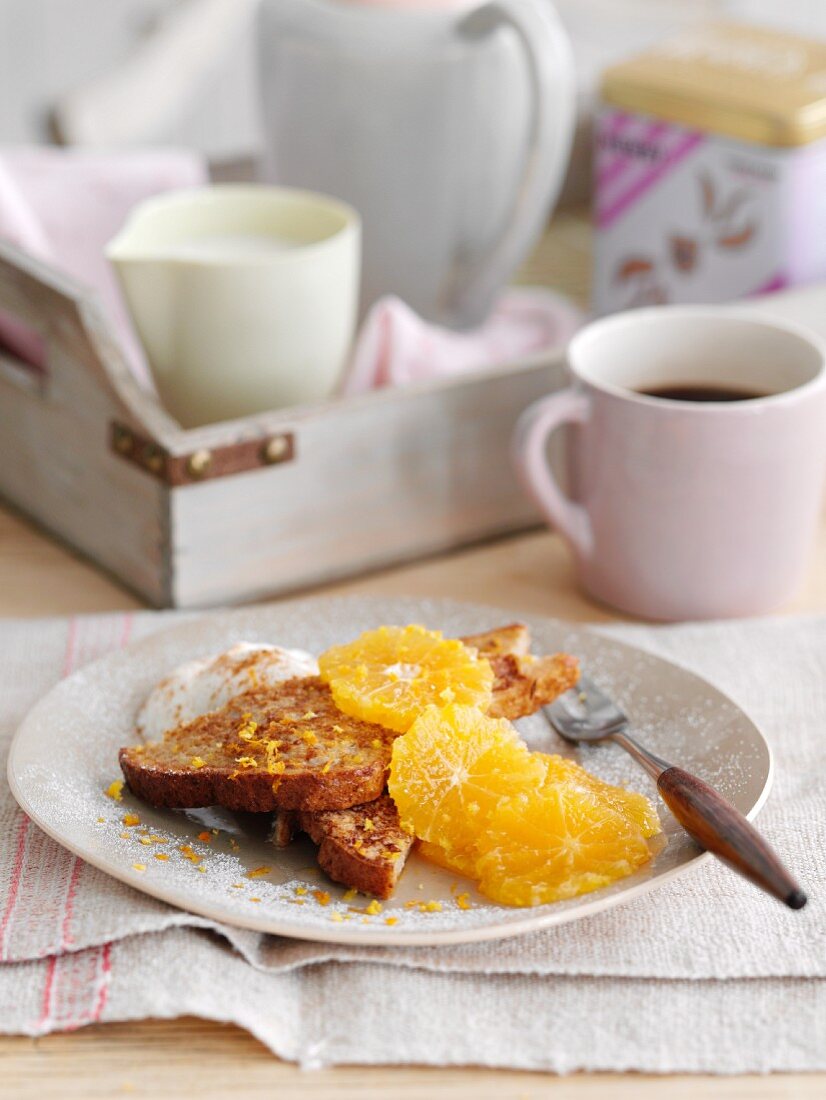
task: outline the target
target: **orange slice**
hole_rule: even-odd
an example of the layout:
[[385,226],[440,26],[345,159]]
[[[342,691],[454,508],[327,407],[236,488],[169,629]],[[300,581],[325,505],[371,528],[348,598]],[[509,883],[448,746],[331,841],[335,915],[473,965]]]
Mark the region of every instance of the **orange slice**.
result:
[[600,796],[615,810],[629,822],[639,827],[643,837],[650,838],[661,831],[661,825],[654,806],[646,796],[605,782],[587,771],[573,760],[556,755],[535,754],[545,763],[547,769],[545,783],[565,783],[575,787],[579,786]]
[[491,702],[494,677],[490,663],[456,639],[445,639],[440,632],[429,631],[420,625],[402,627],[385,626],[364,633],[353,642],[331,648],[319,657],[320,676],[330,686],[335,703],[345,714],[381,725],[404,734],[429,705],[443,706],[454,703],[487,709]]
[[542,784],[546,766],[530,752],[507,720],[489,718],[476,708],[453,704],[444,708],[429,707],[414,723],[405,735],[394,740],[388,788],[397,806],[403,826],[420,839],[440,846],[453,866],[471,866],[477,838],[486,831],[489,820],[501,799]]
[[525,790],[498,805],[485,833],[478,838],[476,870],[480,891],[493,900],[506,905],[529,906],[559,901],[601,888],[634,872],[651,859],[651,853],[639,827],[616,810],[601,793],[578,783],[552,780],[539,789]]
[[437,866],[469,878],[475,878],[476,859],[475,854],[455,852],[449,855],[440,845],[426,841],[418,841],[416,851],[425,859]]

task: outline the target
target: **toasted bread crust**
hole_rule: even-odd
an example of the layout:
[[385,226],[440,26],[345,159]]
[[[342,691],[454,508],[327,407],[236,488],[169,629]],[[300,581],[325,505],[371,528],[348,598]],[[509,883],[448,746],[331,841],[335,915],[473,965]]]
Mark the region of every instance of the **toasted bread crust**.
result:
[[575,685],[579,677],[579,667],[577,659],[566,654],[537,658],[508,654],[503,654],[490,658],[495,677],[492,702],[487,712],[492,717],[513,720],[535,713],[539,708],[548,704]]
[[271,825],[268,840],[277,848],[283,849],[289,846],[293,839],[295,833],[298,829],[298,811],[277,809],[274,814]]
[[560,654],[536,658],[530,654],[530,632],[524,624],[514,623],[483,633],[465,636],[461,639],[465,645],[475,648],[480,655],[488,659],[494,672],[493,698],[487,712],[491,717],[502,717],[512,720],[527,716],[552,701],[577,682],[579,674],[578,661],[572,655]]
[[303,812],[298,815],[299,825],[318,846],[318,863],[332,880],[357,890],[384,899],[391,896],[415,839],[402,830],[395,805],[389,795],[385,794],[366,805],[354,806],[347,810],[316,813]]
[[279,808],[317,810],[345,808],[378,797],[386,781],[387,763],[355,768],[339,768],[333,779],[307,772],[283,776],[277,790],[273,790],[273,777],[265,773],[234,775],[226,770],[204,768],[197,771],[177,770],[168,767],[147,765],[136,761],[127,748],[119,754],[120,765],[130,788],[137,796],[158,807],[177,808],[193,808],[218,805],[231,810],[250,812],[271,812]]
[[464,635],[460,640],[468,647],[476,649],[480,656],[490,659],[501,654],[528,655],[530,647],[530,633],[526,625],[521,623],[514,623],[492,630],[473,635]]
[[118,756],[126,779],[133,792],[156,806],[187,808],[217,804],[233,810],[268,812],[278,808],[316,810],[343,808],[377,798],[383,792],[394,734],[382,727],[345,716],[335,707],[328,687],[316,677],[293,679],[269,689],[246,692],[222,708],[168,732],[162,741],[123,749]]

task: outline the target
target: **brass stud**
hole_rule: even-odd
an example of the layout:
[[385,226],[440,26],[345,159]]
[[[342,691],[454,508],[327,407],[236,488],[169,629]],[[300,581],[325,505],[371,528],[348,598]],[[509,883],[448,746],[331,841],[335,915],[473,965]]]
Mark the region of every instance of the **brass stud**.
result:
[[145,466],[153,473],[157,475],[163,473],[165,459],[163,451],[154,444],[147,444],[143,449],[142,459]]
[[271,438],[263,445],[261,452],[262,461],[268,464],[275,464],[286,458],[290,449],[289,439],[283,435],[279,435]]
[[188,473],[194,479],[199,479],[204,477],[208,472],[212,464],[213,457],[210,451],[205,449],[201,449],[193,453],[188,459],[186,465]]
[[131,432],[126,428],[116,423],[113,428],[113,444],[116,450],[122,454],[128,454],[132,449],[134,440]]

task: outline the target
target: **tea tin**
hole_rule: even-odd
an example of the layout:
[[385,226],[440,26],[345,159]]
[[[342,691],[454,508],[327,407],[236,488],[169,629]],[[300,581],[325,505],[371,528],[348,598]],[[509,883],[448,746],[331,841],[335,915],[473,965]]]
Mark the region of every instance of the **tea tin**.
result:
[[593,294],[595,311],[600,314],[636,306],[673,302],[716,302],[745,297],[826,278],[826,43],[735,23],[714,23],[664,43],[605,71],[596,126],[595,187],[596,255]]

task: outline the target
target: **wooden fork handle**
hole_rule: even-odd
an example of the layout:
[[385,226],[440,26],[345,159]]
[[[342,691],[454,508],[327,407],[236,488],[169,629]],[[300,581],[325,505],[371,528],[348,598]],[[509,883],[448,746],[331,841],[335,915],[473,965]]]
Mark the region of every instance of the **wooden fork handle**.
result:
[[678,767],[672,766],[665,769],[657,779],[658,790],[671,811],[688,833],[700,846],[721,858],[735,870],[793,909],[801,909],[806,903],[806,896],[771,847],[746,818],[713,789],[695,776]]

